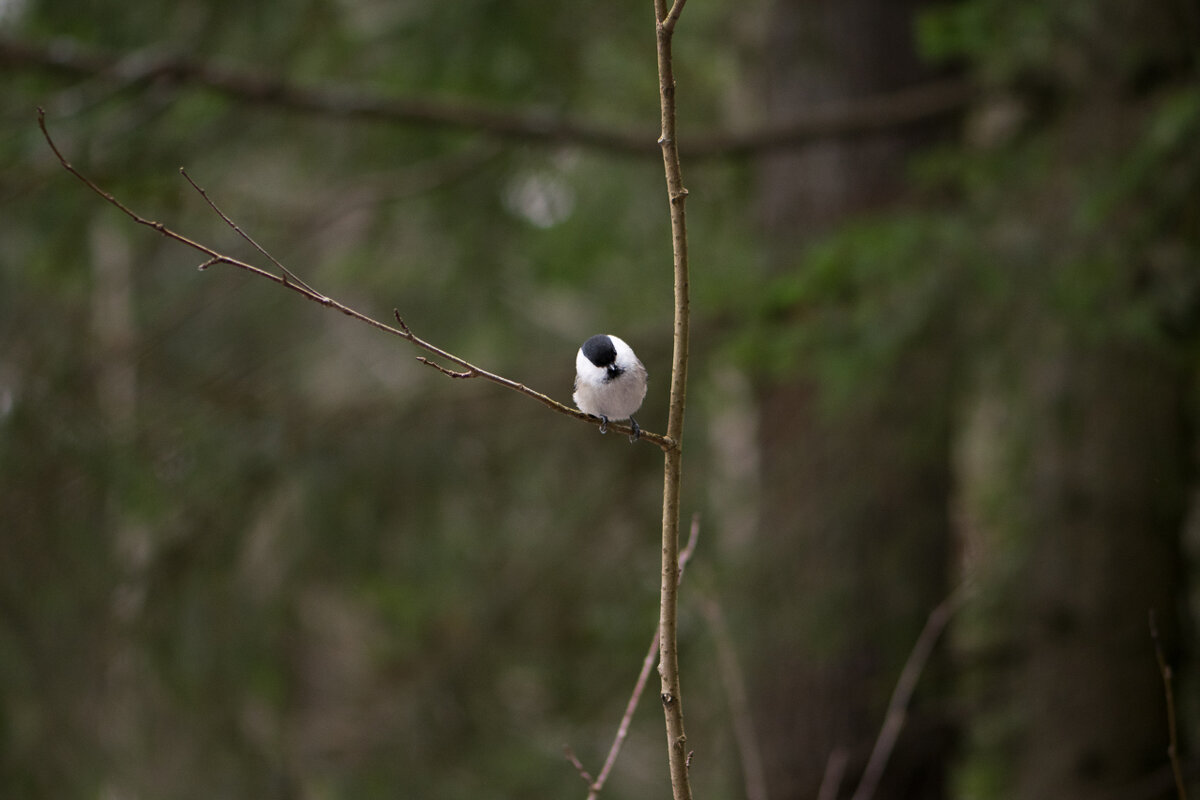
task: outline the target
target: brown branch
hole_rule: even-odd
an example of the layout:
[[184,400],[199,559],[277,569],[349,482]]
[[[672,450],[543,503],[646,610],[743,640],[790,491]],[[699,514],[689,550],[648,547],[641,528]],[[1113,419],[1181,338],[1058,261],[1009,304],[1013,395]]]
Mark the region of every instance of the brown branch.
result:
[[[599,775],[594,781],[574,756],[569,747],[565,747],[568,759],[573,763],[589,785],[587,800],[595,800],[605,784],[625,741],[632,719],[654,666],[657,662],[660,629],[657,625],[643,662],[639,675],[627,704],[617,731]],[[695,513],[692,518],[688,541],[680,554],[679,565],[681,581],[686,566],[694,553],[699,533],[699,514]]]
[[[36,44],[0,37],[0,67],[51,70],[71,75],[109,79],[123,89],[157,81],[205,89],[235,101],[320,116],[406,125],[434,126],[483,132],[498,138],[548,144],[572,144],[625,155],[648,156],[657,152],[648,131],[625,129],[567,118],[542,111],[503,111],[478,105],[425,98],[394,98],[341,86],[304,86],[281,77],[172,55],[139,53],[125,54],[87,47],[69,38]],[[682,153],[690,159],[730,157],[798,147],[815,140],[856,137],[920,123],[962,110],[972,94],[971,84],[960,79],[944,79],[884,94],[814,107],[804,116],[768,124],[757,130],[733,132],[712,131],[692,133]],[[668,32],[672,31],[685,2],[677,0],[663,21]]]
[[[224,254],[174,231],[162,223],[140,216],[73,166],[60,151],[47,129],[44,111],[38,108],[38,124],[47,143],[63,168],[102,198],[136,223],[148,227],[166,237],[208,256],[198,269],[205,270],[216,264],[226,264],[279,284],[327,308],[331,308],[381,331],[401,338],[445,361],[456,364],[472,377],[479,377],[530,397],[553,411],[599,426],[601,420],[557,401],[520,383],[483,369],[416,336],[394,310],[397,327],[390,326],[312,289],[275,261],[284,272],[280,275]],[[674,440],[654,432],[641,431],[640,438],[656,445],[666,453],[676,449]],[[633,435],[632,425],[610,423],[608,428]],[[433,364],[426,359],[421,360],[452,377],[467,377]],[[214,210],[220,211],[209,201]]]
[[658,140],[662,154],[672,235],[674,290],[673,349],[667,435],[677,446],[664,451],[664,481],[662,527],[659,654],[660,696],[664,712],[670,774],[674,800],[692,800],[689,769],[692,756],[685,732],[677,637],[679,566],[679,520],[682,459],[682,439],[686,401],[690,320],[689,267],[685,204],[688,194],[683,182],[676,128],[676,88],[673,67],[672,38],[684,0],[674,0],[674,5],[668,9],[666,0],[654,0],[661,122],[661,133]]
[[1166,660],[1156,621],[1155,613],[1152,609],[1149,613],[1149,627],[1154,646],[1156,659],[1164,686],[1168,732],[1168,755],[1179,800],[1186,800],[1186,789],[1178,752],[1178,740],[1173,687],[1173,670]]

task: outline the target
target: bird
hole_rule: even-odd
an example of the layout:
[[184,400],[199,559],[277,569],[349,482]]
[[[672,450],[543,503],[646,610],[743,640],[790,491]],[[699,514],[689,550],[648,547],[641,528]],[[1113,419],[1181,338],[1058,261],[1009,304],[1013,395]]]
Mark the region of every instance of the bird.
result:
[[576,374],[573,397],[576,406],[582,411],[601,420],[600,433],[606,433],[609,421],[628,419],[634,432],[629,441],[634,442],[640,437],[640,427],[632,415],[640,408],[647,391],[647,371],[629,345],[617,336],[600,333],[587,339],[580,348],[576,357]]

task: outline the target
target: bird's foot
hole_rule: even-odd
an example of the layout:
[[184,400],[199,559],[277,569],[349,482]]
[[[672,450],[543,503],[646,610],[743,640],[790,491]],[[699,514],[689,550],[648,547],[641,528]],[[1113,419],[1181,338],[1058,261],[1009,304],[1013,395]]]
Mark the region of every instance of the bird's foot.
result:
[[633,417],[630,417],[630,421],[633,432],[629,439],[631,443],[637,442],[641,434],[640,426]]
[[608,426],[609,420],[607,416],[603,415],[599,415],[601,422],[599,429],[601,434],[606,434],[608,431]]

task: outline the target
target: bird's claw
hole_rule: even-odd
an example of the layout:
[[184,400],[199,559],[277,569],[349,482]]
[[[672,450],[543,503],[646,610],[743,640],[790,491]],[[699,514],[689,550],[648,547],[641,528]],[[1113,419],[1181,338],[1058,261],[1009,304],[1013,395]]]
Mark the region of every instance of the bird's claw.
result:
[[633,432],[629,439],[631,443],[637,442],[640,437],[641,433],[640,427],[636,420],[630,417],[630,421]]
[[600,415],[601,424],[598,431],[602,434],[606,434],[608,431],[608,425],[609,421],[607,416],[603,415]]

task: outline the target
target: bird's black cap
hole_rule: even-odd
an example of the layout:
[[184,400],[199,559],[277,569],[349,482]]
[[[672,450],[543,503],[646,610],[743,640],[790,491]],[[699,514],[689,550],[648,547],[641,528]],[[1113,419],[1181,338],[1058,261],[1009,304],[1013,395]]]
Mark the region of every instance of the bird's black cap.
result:
[[582,346],[582,352],[589,361],[601,369],[614,364],[616,357],[616,350],[609,336],[601,334],[590,337]]

